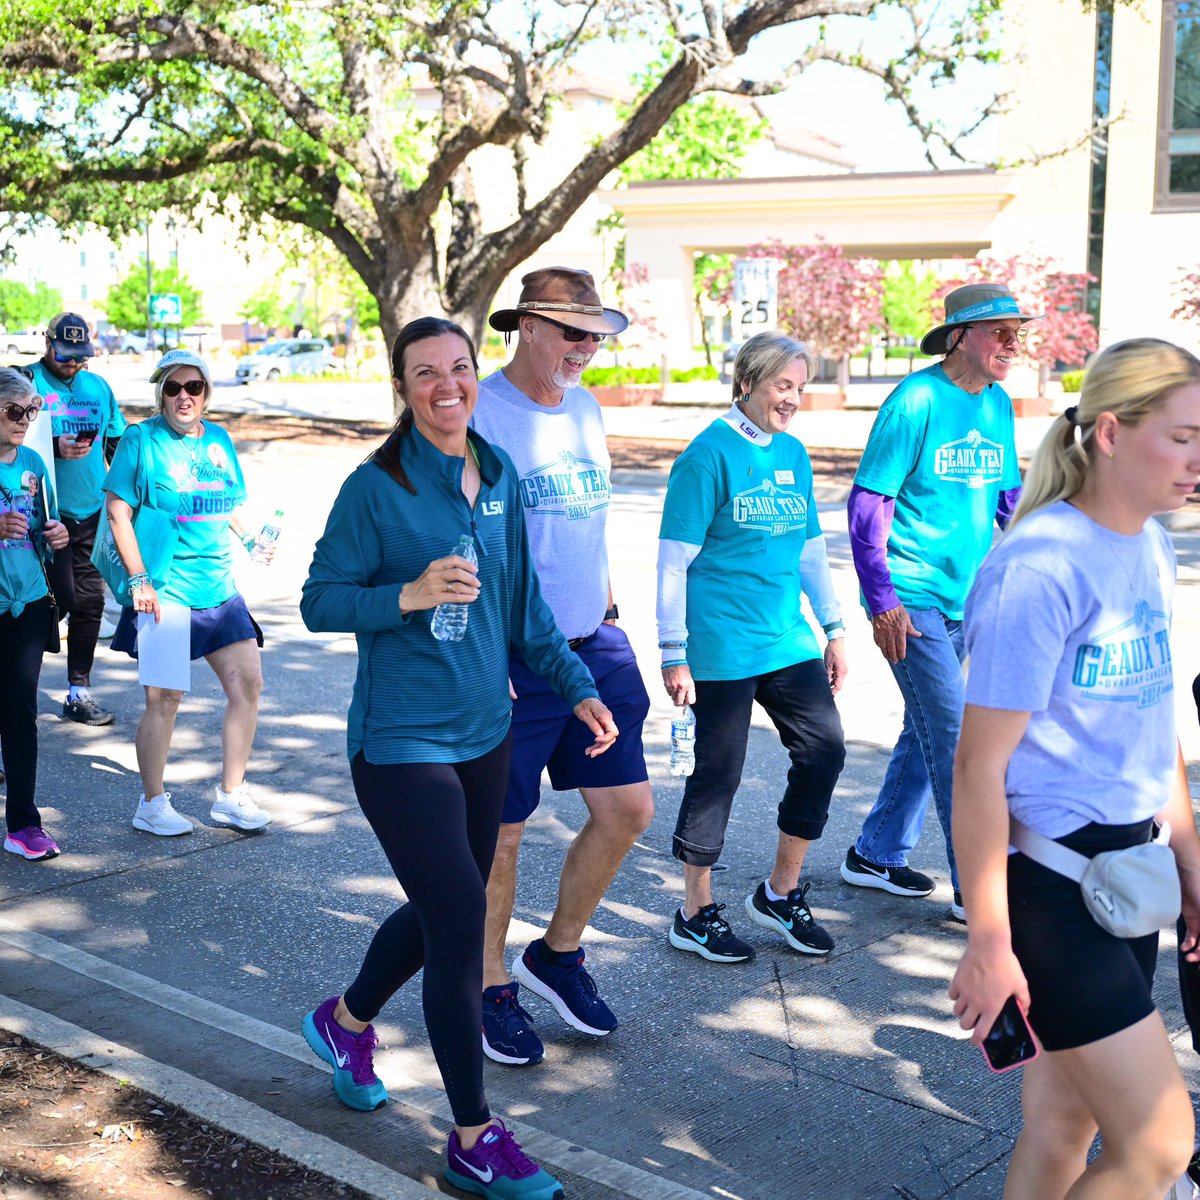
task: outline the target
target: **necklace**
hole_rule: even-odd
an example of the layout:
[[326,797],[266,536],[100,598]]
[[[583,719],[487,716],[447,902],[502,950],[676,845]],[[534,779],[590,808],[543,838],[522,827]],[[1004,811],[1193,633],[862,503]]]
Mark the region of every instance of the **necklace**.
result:
[[1135,581],[1141,573],[1146,547],[1146,541],[1144,533],[1137,536],[1138,549],[1136,559],[1131,569],[1110,538],[1105,538],[1105,544],[1108,548],[1111,555],[1118,564],[1127,581],[1128,587],[1131,593],[1137,589]]

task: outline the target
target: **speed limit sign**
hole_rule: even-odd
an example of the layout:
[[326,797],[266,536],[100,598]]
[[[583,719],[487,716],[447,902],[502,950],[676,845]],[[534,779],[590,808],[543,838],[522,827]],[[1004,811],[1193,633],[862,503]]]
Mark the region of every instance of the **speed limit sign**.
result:
[[733,339],[742,343],[755,333],[775,328],[777,321],[777,305],[779,261],[773,258],[740,258],[734,263]]

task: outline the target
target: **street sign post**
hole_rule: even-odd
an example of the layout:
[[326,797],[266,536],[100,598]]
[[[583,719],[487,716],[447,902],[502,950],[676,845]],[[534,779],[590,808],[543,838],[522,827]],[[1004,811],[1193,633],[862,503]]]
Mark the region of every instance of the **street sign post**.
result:
[[178,294],[152,294],[150,300],[150,311],[151,325],[182,325],[182,308],[181,299]]
[[772,258],[742,258],[736,260],[734,266],[734,298],[732,318],[732,334],[734,342],[743,343],[755,333],[776,328],[777,324],[777,306],[779,261]]

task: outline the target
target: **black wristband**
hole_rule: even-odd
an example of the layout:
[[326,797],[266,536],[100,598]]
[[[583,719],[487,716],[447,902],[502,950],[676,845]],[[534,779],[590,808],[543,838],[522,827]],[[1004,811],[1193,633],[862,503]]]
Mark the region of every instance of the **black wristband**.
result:
[[606,621],[619,619],[619,613],[618,606],[614,603],[606,612],[603,619]]

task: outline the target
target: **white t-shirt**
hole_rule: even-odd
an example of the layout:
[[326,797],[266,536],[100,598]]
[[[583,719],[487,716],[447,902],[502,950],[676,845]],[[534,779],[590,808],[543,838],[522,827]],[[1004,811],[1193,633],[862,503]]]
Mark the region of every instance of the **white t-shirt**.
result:
[[501,447],[513,460],[519,478],[532,555],[545,597],[563,634],[569,639],[590,635],[598,628],[608,607],[608,566],[605,532],[610,495],[610,460],[599,404],[582,386],[568,389],[559,405],[550,408],[534,403],[499,370],[482,382],[471,425],[488,441]]
[[1063,500],[1028,516],[985,560],[966,604],[966,646],[970,658],[965,701],[976,706],[1032,713],[1027,729],[1009,763],[1005,785],[1011,814],[1048,837],[1058,838],[1091,822],[1116,826],[1148,819],[1167,803],[1177,757],[1169,635],[1177,559],[1167,534],[1158,522],[1150,519],[1138,536],[1122,535],[1105,528]]

